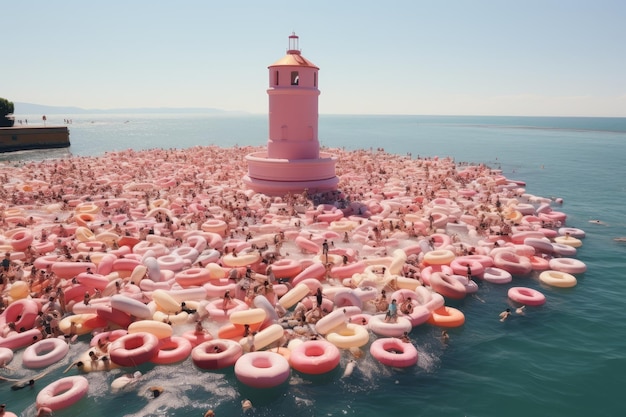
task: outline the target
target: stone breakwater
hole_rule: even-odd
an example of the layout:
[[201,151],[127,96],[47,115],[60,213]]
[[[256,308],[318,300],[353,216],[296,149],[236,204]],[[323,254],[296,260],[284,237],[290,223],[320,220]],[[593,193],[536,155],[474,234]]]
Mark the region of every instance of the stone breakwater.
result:
[[[72,342],[77,337],[92,337],[92,354],[84,353],[78,367],[84,372],[136,366],[147,361],[157,364],[176,363],[190,356],[200,370],[234,366],[239,381],[254,386],[274,386],[289,378],[283,363],[273,358],[246,359],[237,366],[238,359],[255,351],[272,349],[294,369],[304,373],[329,372],[338,365],[341,348],[359,355],[374,337],[382,342],[371,344],[369,353],[386,366],[413,366],[418,354],[406,338],[413,327],[428,324],[444,328],[464,325],[465,317],[461,311],[445,304],[479,291],[478,280],[488,285],[509,284],[514,278],[536,274],[544,284],[567,288],[576,285],[575,274],[583,273],[587,267],[574,257],[585,232],[566,225],[566,214],[553,208],[561,202],[526,193],[523,182],[507,179],[501,172],[481,164],[458,163],[448,158],[415,159],[374,150],[329,150],[338,157],[337,174],[340,179],[338,190],[316,195],[313,191],[273,198],[245,189],[242,180],[247,171],[244,156],[261,148],[196,147],[185,149],[110,152],[103,156],[0,164],[0,253],[6,253],[3,265],[0,349],[26,349],[24,358],[43,364],[51,353],[57,361],[68,353],[64,349],[35,347],[47,339],[58,338]],[[539,291],[517,285],[508,291],[512,302],[532,308],[547,301]],[[310,362],[321,355],[328,360],[311,368]],[[276,370],[269,376],[258,376],[262,369]]]

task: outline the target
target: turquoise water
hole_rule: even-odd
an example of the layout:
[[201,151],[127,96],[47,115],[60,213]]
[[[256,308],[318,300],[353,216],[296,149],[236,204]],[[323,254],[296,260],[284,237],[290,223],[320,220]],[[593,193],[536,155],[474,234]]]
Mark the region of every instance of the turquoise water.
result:
[[[502,169],[507,177],[526,181],[528,194],[565,199],[561,210],[568,214],[567,226],[585,229],[587,236],[576,257],[586,263],[589,271],[579,276],[578,286],[570,289],[544,288],[535,277],[514,280],[511,284],[498,286],[481,282],[478,295],[449,304],[462,309],[468,318],[464,327],[450,330],[450,343],[444,347],[438,339],[439,330],[424,324],[410,334],[420,353],[419,366],[406,370],[389,369],[368,358],[362,360],[350,378],[340,378],[341,371],[313,379],[294,374],[287,385],[267,391],[254,390],[238,384],[232,371],[216,373],[197,370],[189,359],[181,365],[139,368],[147,375],[134,389],[113,395],[108,388],[116,374],[89,374],[90,388],[89,397],[55,416],[201,416],[207,408],[214,408],[218,417],[243,415],[239,401],[249,397],[256,407],[244,415],[265,416],[502,416],[622,416],[621,394],[626,368],[626,315],[623,298],[626,293],[625,264],[626,244],[613,241],[615,237],[626,236],[626,169],[623,161],[626,154],[626,119],[397,116],[320,116],[320,141],[325,146],[351,149],[384,147],[388,152],[426,156],[453,156],[457,161],[480,162]],[[49,123],[61,123],[64,116],[74,119],[70,127],[72,147],[64,150],[24,152],[0,155],[0,160],[37,159],[50,157],[100,155],[110,150],[160,148],[184,148],[199,145],[264,145],[267,138],[267,116],[146,115],[97,115],[61,116],[58,121],[49,115]],[[515,316],[501,324],[497,314],[508,306],[506,290],[516,284],[540,289],[549,300],[542,308],[528,309],[526,316]],[[0,383],[0,400],[25,416],[35,415],[34,400],[38,390],[61,373],[57,371],[37,382],[35,390],[10,391],[8,383]],[[149,399],[144,392],[149,385],[164,385],[165,393],[157,399]],[[71,356],[84,351],[84,341],[72,347]],[[62,371],[73,358],[68,357],[58,368]],[[602,220],[606,225],[588,223],[593,219]]]

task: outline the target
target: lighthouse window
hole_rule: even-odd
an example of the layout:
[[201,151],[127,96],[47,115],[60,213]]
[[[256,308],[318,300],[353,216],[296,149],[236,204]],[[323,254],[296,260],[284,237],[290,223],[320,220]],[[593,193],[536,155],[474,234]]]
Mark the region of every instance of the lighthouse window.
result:
[[314,73],[314,87],[317,87],[317,73]]
[[292,71],[291,74],[291,85],[298,85],[299,83],[299,75],[297,71]]
[[275,84],[276,86],[279,85],[279,73],[277,70],[275,73]]

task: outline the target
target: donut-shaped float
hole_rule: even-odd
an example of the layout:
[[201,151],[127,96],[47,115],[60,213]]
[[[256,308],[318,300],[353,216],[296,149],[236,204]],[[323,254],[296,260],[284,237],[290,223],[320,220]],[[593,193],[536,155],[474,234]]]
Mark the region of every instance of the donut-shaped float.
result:
[[301,236],[297,236],[295,240],[295,243],[303,252],[308,253],[316,254],[320,252],[321,249],[320,245],[316,243],[309,239],[305,238]]
[[61,360],[69,352],[69,345],[63,340],[59,338],[49,338],[40,340],[26,348],[23,355],[22,362],[25,367],[33,369],[38,369],[46,367]]
[[360,325],[352,323],[348,323],[344,327],[336,328],[331,332],[326,335],[326,340],[341,349],[347,349],[355,347],[360,347],[366,345],[369,341],[369,333],[366,328]]
[[582,229],[570,227],[562,227],[558,229],[558,234],[562,236],[566,236],[567,235],[580,239],[585,238],[586,234]]
[[538,306],[545,304],[546,300],[545,296],[540,292],[534,289],[526,287],[513,287],[508,290],[508,297],[512,300],[523,305]]
[[330,342],[323,340],[309,340],[302,343],[294,348],[290,355],[289,362],[292,368],[302,373],[315,375],[330,372],[338,366],[340,361],[340,352],[338,348]]
[[287,381],[290,375],[291,369],[287,359],[278,353],[267,351],[256,351],[241,356],[235,364],[234,371],[236,378],[243,384],[256,388],[269,388],[277,386]]
[[288,278],[293,278],[301,272],[303,268],[301,262],[294,259],[280,259],[272,264],[271,267],[275,277],[279,279]]
[[504,250],[497,252],[494,256],[494,265],[499,268],[504,270],[514,275],[522,276],[529,274],[532,270],[532,266],[529,259],[513,252]]
[[33,236],[31,231],[27,229],[22,229],[24,230],[19,230],[11,235],[10,243],[15,251],[23,251],[27,249],[31,244],[33,240]]
[[222,258],[222,264],[227,267],[237,267],[248,266],[256,263],[260,261],[260,257],[259,253],[255,251],[250,252],[237,254],[231,253],[226,254]]
[[23,327],[29,329],[33,327],[39,311],[39,306],[37,302],[29,298],[24,298],[12,302],[3,312],[0,316],[0,327],[1,327],[11,322],[15,323],[16,330]]
[[487,282],[495,284],[503,284],[508,283],[512,281],[512,277],[511,273],[502,269],[495,267],[486,267],[482,279]]
[[466,296],[467,292],[465,285],[452,276],[439,272],[434,272],[430,278],[430,284],[432,289],[445,297],[453,299],[462,299]]
[[182,287],[201,286],[208,282],[211,278],[210,270],[205,268],[196,267],[192,267],[176,273],[175,278],[176,282]]
[[240,344],[232,340],[224,339],[214,339],[200,344],[193,349],[191,354],[194,365],[200,369],[211,370],[221,369],[235,365],[236,361],[243,355],[243,350]]
[[211,301],[207,304],[206,308],[211,318],[217,321],[221,321],[228,320],[231,314],[238,311],[244,311],[249,309],[248,305],[244,301],[234,298],[226,301],[226,305],[224,305],[224,300],[220,299],[216,299]]
[[222,220],[216,219],[208,219],[201,225],[201,229],[206,232],[216,233],[223,237],[228,226],[226,222]]
[[186,359],[190,354],[192,350],[192,343],[187,338],[179,336],[172,336],[169,338],[160,339],[158,345],[156,354],[152,357],[151,362],[157,364],[171,364],[180,362]]
[[564,235],[566,236],[558,236],[553,240],[557,243],[569,246],[575,248],[581,247],[583,243],[582,242],[581,240],[575,237],[568,235]]
[[150,361],[154,357],[158,350],[159,344],[159,340],[154,334],[145,332],[139,332],[137,333],[130,333],[121,337],[110,344],[108,352],[112,362],[121,366],[134,367]]
[[36,398],[37,408],[46,407],[53,411],[61,410],[75,403],[79,400],[87,393],[89,386],[88,380],[82,376],[70,376],[55,381],[43,388],[38,394]]
[[381,363],[388,366],[395,367],[407,367],[414,366],[418,360],[418,351],[412,343],[404,342],[396,338],[380,338],[371,343],[370,350],[371,355]]
[[406,318],[401,316],[396,318],[395,322],[391,321],[385,321],[385,315],[379,314],[371,317],[368,324],[368,328],[377,335],[387,337],[400,337],[406,332],[410,332],[412,328],[411,322]]
[[577,285],[577,281],[575,277],[569,273],[552,270],[543,271],[539,276],[540,281],[545,284],[550,286],[564,288],[568,288],[573,287]]
[[530,261],[532,270],[535,271],[543,271],[549,269],[550,269],[548,260],[540,256],[533,256],[535,255],[528,257],[529,261]]
[[455,259],[455,255],[452,251],[445,249],[437,249],[426,253],[424,256],[424,263],[431,265],[449,265]]
[[585,263],[577,259],[571,258],[554,258],[550,259],[548,263],[550,268],[557,271],[564,272],[570,274],[575,274],[582,273],[586,272],[587,268]]
[[459,310],[452,307],[447,306],[443,306],[433,311],[428,321],[430,324],[441,327],[458,327],[463,325],[465,321],[465,317],[463,313]]
[[158,339],[162,339],[166,338],[171,337],[173,333],[173,329],[169,324],[152,320],[139,320],[134,322],[129,325],[127,330],[129,334],[138,333],[149,333],[155,335]]
[[479,277],[484,274],[485,266],[477,259],[472,258],[468,255],[469,256],[464,256],[455,258],[450,264],[450,266],[455,274],[462,275],[467,275],[469,270],[471,272],[471,276]]

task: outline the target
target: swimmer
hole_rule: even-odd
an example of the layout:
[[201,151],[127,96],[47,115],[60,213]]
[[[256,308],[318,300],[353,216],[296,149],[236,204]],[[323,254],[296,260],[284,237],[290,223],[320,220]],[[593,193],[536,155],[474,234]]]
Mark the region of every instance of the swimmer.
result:
[[349,360],[346,366],[346,368],[342,376],[342,378],[348,377],[351,376],[356,365],[356,360],[352,359],[350,360]]
[[613,239],[615,240],[613,241],[620,242],[626,242],[626,237],[618,237]]
[[31,380],[24,381],[20,381],[16,383],[11,386],[11,390],[15,390],[14,391],[22,389],[28,386],[33,387],[35,383],[35,380],[33,379],[29,379]]
[[38,374],[27,379],[16,379],[0,376],[0,380],[12,382],[16,383],[10,388],[13,390],[19,390],[28,386],[33,387],[36,381],[44,377],[52,371],[52,368]]
[[449,340],[449,335],[446,330],[442,330],[441,335],[441,340],[443,344],[447,344]]
[[511,311],[508,307],[506,310],[500,313],[499,318],[500,316],[500,321],[503,322],[511,315]]
[[164,390],[164,388],[160,386],[152,386],[148,388],[148,391],[152,392],[153,398],[157,398],[161,395]]
[[84,365],[83,361],[76,361],[68,366],[63,372],[63,373],[67,373],[71,368],[75,366],[80,370],[82,370],[84,366]]
[[251,401],[247,399],[241,402],[242,406],[242,411],[244,411],[245,412],[253,407]]
[[524,305],[516,309],[516,314],[520,315],[524,315],[525,313],[525,308],[526,306]]
[[607,224],[602,221],[597,219],[591,219],[593,220],[589,220],[589,223],[597,224],[601,225],[605,225]]
[[211,409],[210,409],[205,412],[204,417],[215,417],[215,414],[213,410]]
[[411,341],[408,335],[408,331],[407,333],[406,330],[400,338],[400,340],[404,343],[411,343]]
[[137,382],[142,375],[141,371],[137,371],[132,374],[127,374],[117,378],[111,383],[112,390],[118,390],[123,388],[128,385]]

